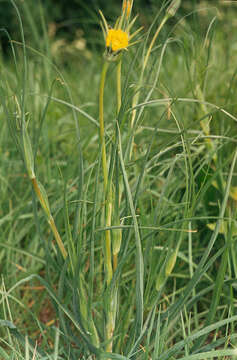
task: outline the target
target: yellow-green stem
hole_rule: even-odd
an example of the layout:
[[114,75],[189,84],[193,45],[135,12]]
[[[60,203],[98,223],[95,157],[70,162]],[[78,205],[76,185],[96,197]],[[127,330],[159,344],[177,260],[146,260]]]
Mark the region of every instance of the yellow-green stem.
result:
[[103,171],[104,189],[105,195],[107,191],[108,175],[107,163],[106,152],[105,138],[104,121],[104,88],[106,76],[109,65],[110,64],[106,61],[105,60],[102,70],[100,83],[99,98],[99,117],[100,133],[100,137],[102,156],[102,167]]
[[[105,264],[107,276],[107,285],[110,285],[110,283],[112,279],[113,274],[112,263],[111,241],[111,235],[110,230],[106,230],[108,231],[105,231]],[[110,227],[111,225],[112,211],[111,192],[110,190],[108,193],[108,197],[106,200],[105,208],[106,212],[106,227]]]
[[[99,117],[100,133],[100,137],[102,156],[103,179],[104,183],[105,209],[105,217],[106,227],[111,227],[112,209],[112,195],[111,186],[108,182],[108,172],[106,152],[105,136],[104,121],[104,91],[106,76],[109,65],[109,63],[105,61],[102,70],[100,83],[99,98]],[[111,242],[111,238],[110,229],[105,232],[105,262],[106,280],[108,287],[110,284],[113,276],[112,261]],[[112,297],[109,302],[110,303],[109,310],[107,314],[106,327],[106,339],[108,342],[106,349],[107,352],[112,352],[112,340],[114,328],[114,323],[113,314],[111,310],[113,301]]]
[[[110,189],[108,189],[108,173],[106,151],[105,139],[104,118],[104,89],[106,76],[109,65],[110,64],[105,60],[102,70],[100,83],[99,100],[99,117],[100,133],[100,137],[102,156],[103,179],[104,183],[105,205],[106,227],[111,225],[111,211],[112,213],[111,194],[112,196]],[[112,279],[113,272],[112,268],[111,253],[111,241],[110,230],[105,232],[105,266],[107,279],[107,285],[109,285]]]
[[56,241],[64,259],[68,258],[67,257],[67,252],[64,246],[61,238],[56,227],[54,220],[52,216],[49,211],[47,204],[46,205],[44,197],[42,194],[39,186],[38,185],[36,178],[33,178],[31,179],[34,190],[37,196],[39,201],[45,212],[48,218],[48,222],[54,235]]
[[163,19],[162,22],[161,22],[159,27],[158,27],[156,32],[153,37],[149,47],[146,54],[143,64],[143,65],[142,74],[145,69],[146,68],[149,57],[155,42],[162,28],[167,20],[168,20],[169,16],[170,15],[166,15]]
[[117,65],[117,114],[119,113],[121,105],[121,70],[122,60],[121,57]]
[[[152,39],[143,62],[141,75],[140,78],[138,88],[138,90],[134,96],[132,105],[134,108],[137,104],[139,99],[140,91],[141,90],[139,90],[142,84],[143,77],[145,69],[147,65],[152,49],[157,38],[162,28],[166,22],[169,18],[169,16],[170,15],[166,14],[156,31]],[[132,114],[131,123],[131,128],[133,127],[136,114],[136,110],[133,110]],[[130,155],[131,157],[131,152]]]
[[114,272],[117,268],[118,258],[117,254],[114,254],[113,257],[113,266]]
[[61,238],[59,234],[53,218],[51,215],[48,221],[55,238],[56,241],[62,254],[64,259],[68,258],[67,257],[67,253],[65,249]]
[[[121,106],[121,73],[122,61],[122,57],[121,57],[118,62],[117,67],[117,114],[118,116]],[[113,254],[113,271],[115,271],[117,267],[117,253],[115,254]],[[119,193],[118,195],[120,199],[120,185],[119,187]],[[116,232],[120,231],[122,230],[116,230]],[[118,236],[117,234],[114,236]]]

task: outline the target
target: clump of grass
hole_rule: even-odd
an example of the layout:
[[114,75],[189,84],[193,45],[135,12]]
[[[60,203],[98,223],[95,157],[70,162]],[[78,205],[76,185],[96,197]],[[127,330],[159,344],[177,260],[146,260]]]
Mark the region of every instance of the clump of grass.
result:
[[[3,332],[1,355],[3,359],[93,359],[184,359],[231,358],[236,356],[235,301],[234,297],[236,272],[235,250],[236,226],[236,136],[232,134],[237,120],[233,113],[233,105],[230,101],[234,75],[224,103],[216,102],[209,90],[209,78],[213,79],[212,51],[218,52],[214,39],[215,17],[210,22],[202,43],[195,43],[195,36],[182,18],[172,31],[180,37],[160,37],[170,19],[176,17],[180,1],[176,0],[164,2],[147,33],[139,28],[131,36],[131,29],[135,22],[132,16],[133,1],[124,0],[120,15],[111,29],[101,11],[106,53],[102,61],[95,57],[98,71],[101,63],[101,76],[95,80],[91,89],[91,101],[85,104],[94,114],[74,102],[80,89],[76,89],[51,62],[49,52],[48,57],[26,45],[20,12],[13,1],[21,32],[21,42],[11,42],[15,70],[7,66],[0,86],[1,116],[6,117],[9,130],[25,165],[25,175],[16,180],[17,172],[10,169],[14,181],[8,184],[3,175],[1,209],[4,215],[0,222],[3,231],[0,255],[5,269],[1,287],[1,325]],[[53,318],[41,324],[38,317],[44,306],[44,296],[49,296],[54,307]],[[28,297],[29,289],[41,288],[41,306],[34,310],[38,297],[33,295],[33,304]],[[42,60],[42,74],[47,74],[47,81],[41,81],[35,73],[35,59]],[[12,160],[20,158],[6,135]],[[94,96],[95,84],[98,89],[99,103],[97,108]],[[33,330],[24,331],[23,326],[32,324]],[[23,166],[18,160],[15,168],[19,171]],[[12,274],[11,286],[8,282],[9,270]],[[22,199],[18,196],[26,189],[26,193]],[[87,72],[84,86],[88,87]],[[45,32],[48,52],[50,46]],[[10,162],[6,153],[4,162]],[[27,317],[23,312],[29,307]],[[3,132],[8,134],[4,124]]]

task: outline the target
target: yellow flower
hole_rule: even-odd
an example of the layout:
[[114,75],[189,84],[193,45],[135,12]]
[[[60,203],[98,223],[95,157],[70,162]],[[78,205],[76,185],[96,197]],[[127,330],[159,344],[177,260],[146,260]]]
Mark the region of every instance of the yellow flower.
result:
[[128,45],[129,42],[129,38],[127,33],[120,29],[109,29],[106,38],[106,47],[111,47],[112,51],[114,52],[118,51],[122,49],[126,49]]
[[139,33],[142,28],[140,28],[132,34],[130,34],[131,29],[136,21],[137,16],[131,20],[130,18],[133,2],[133,0],[123,0],[123,4],[121,14],[117,19],[114,26],[110,28],[102,12],[100,10],[99,12],[101,16],[102,20],[101,26],[102,28],[106,47],[105,58],[110,61],[115,61],[118,57],[121,51],[122,50],[126,49],[136,43],[138,41],[132,42],[130,41]]

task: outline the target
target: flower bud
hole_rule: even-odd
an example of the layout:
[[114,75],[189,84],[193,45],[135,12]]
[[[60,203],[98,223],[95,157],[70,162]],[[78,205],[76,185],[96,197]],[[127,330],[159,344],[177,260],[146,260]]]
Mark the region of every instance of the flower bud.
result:
[[125,1],[127,0],[125,0],[123,4],[123,13],[127,13],[126,14],[127,19],[130,14],[131,12],[131,9],[132,5],[130,0]]
[[167,13],[170,17],[173,17],[176,13],[181,4],[181,0],[173,0],[169,6],[166,11]]

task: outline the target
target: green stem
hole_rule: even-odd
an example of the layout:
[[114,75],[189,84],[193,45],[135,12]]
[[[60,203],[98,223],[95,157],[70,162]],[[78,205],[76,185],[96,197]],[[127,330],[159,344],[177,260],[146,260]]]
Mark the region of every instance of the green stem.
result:
[[108,177],[108,170],[107,166],[106,149],[105,140],[104,119],[104,88],[106,76],[109,65],[110,64],[106,61],[105,60],[102,70],[100,83],[99,98],[99,115],[100,135],[100,139],[102,151],[102,163],[104,182],[104,189],[105,195],[107,191]]
[[156,32],[153,37],[149,47],[148,49],[143,63],[142,74],[143,76],[143,73],[147,65],[148,60],[150,56],[152,49],[157,38],[162,28],[166,22],[169,18],[169,15],[166,15],[163,19],[156,31]]
[[117,65],[117,114],[119,113],[121,106],[121,70],[122,60],[121,57]]
[[[103,175],[104,185],[105,207],[105,217],[106,227],[111,227],[112,209],[112,195],[111,186],[108,182],[108,170],[106,152],[105,136],[104,121],[104,91],[106,76],[109,65],[109,63],[105,61],[102,70],[100,83],[99,98],[99,114],[100,134],[100,138],[102,153],[102,161]],[[111,282],[113,274],[112,263],[111,238],[110,229],[105,232],[105,263],[106,281],[108,288]],[[107,313],[106,326],[106,339],[108,343],[106,347],[106,351],[112,352],[112,340],[114,328],[114,322],[113,315],[111,310],[113,299],[108,300],[110,305]]]
[[62,240],[60,236],[53,218],[50,212],[50,210],[45,198],[45,197],[40,188],[40,187],[37,182],[36,178],[33,178],[31,179],[34,190],[41,205],[44,210],[46,215],[48,219],[48,222],[53,233],[56,241],[63,257],[65,260],[67,257],[67,252],[63,244]]
[[[118,116],[121,106],[121,72],[122,62],[122,58],[120,58],[117,65],[117,114]],[[117,207],[116,205],[114,206],[115,210],[115,214],[116,218],[115,220],[115,224],[119,225],[119,208],[120,188],[120,184],[118,184],[117,197],[118,195],[117,203]],[[114,241],[120,243],[121,235],[121,230],[119,229],[120,230],[115,230],[113,234],[114,236]],[[117,259],[118,251],[116,248],[116,252],[113,251],[113,270],[115,271],[117,267]],[[116,246],[117,247],[117,244],[113,244]]]
[[[166,14],[161,22],[154,35],[147,51],[143,62],[142,69],[140,77],[138,86],[138,90],[134,96],[132,106],[134,107],[138,104],[140,93],[140,88],[142,84],[145,68],[146,68],[151,52],[157,38],[162,28],[166,22],[169,18],[169,16],[170,15]],[[130,127],[131,126],[132,129],[133,127],[136,114],[136,110],[133,110],[132,115]]]
[[67,257],[67,253],[65,249],[61,238],[59,234],[53,218],[52,216],[51,216],[48,221],[55,238],[55,240],[56,240],[60,250],[62,254],[64,259],[68,258]]
[[[105,136],[104,123],[104,89],[106,76],[109,65],[109,63],[105,61],[102,70],[100,83],[99,100],[99,113],[100,135],[100,139],[102,151],[102,159],[103,177],[104,183],[105,205],[106,227],[111,225],[111,214],[112,210],[111,197],[111,192],[108,188],[108,172],[106,152]],[[105,266],[107,278],[107,285],[109,285],[112,279],[112,273],[111,250],[111,241],[110,230],[105,232]]]
[[[107,230],[105,233],[105,265],[107,277],[107,285],[109,286],[111,282],[113,274],[112,265],[112,260],[111,245],[111,241],[110,230]],[[106,201],[105,210],[106,208],[106,227],[110,227],[111,226],[112,210],[112,203],[109,195],[108,198]]]

